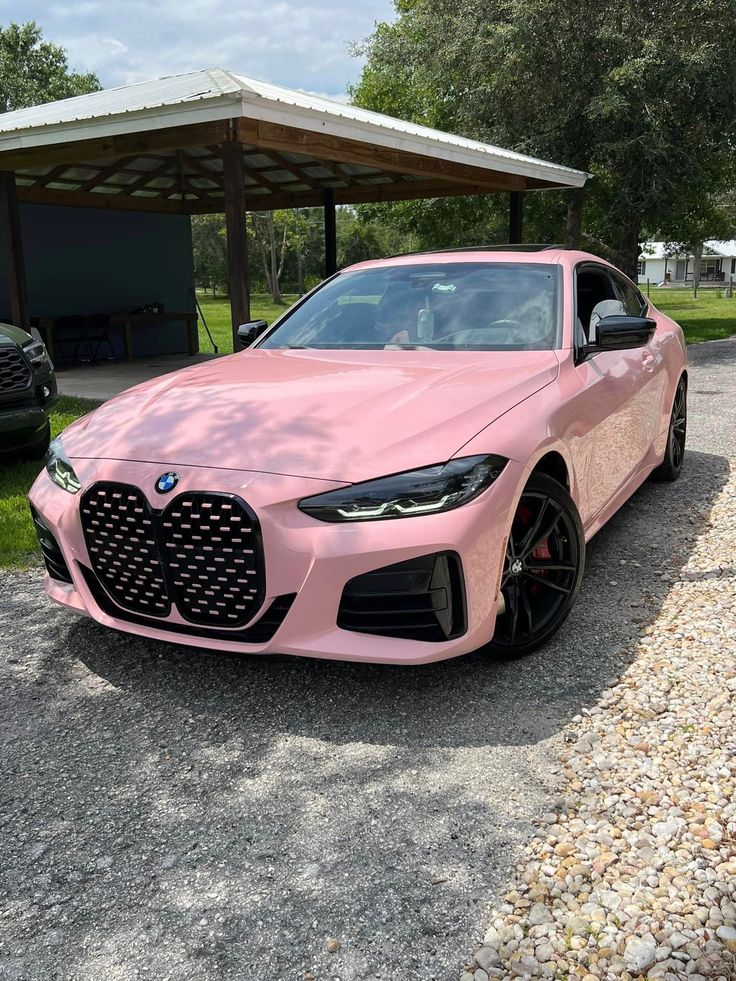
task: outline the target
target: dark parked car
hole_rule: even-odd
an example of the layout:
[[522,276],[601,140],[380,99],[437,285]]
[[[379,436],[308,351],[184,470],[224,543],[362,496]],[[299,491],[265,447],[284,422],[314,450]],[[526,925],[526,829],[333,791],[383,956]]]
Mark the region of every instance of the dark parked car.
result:
[[21,456],[41,459],[46,452],[50,439],[49,412],[57,398],[57,387],[53,365],[40,338],[12,325],[0,323],[0,457]]

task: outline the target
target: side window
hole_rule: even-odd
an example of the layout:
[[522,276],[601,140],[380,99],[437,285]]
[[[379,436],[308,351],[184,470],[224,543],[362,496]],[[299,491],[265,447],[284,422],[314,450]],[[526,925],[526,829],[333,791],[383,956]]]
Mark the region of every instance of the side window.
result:
[[604,301],[616,301],[620,299],[615,293],[611,279],[607,271],[600,267],[584,266],[578,270],[576,277],[576,312],[577,321],[575,335],[581,344],[594,340],[594,329],[591,333],[591,316],[596,307]]
[[617,291],[624,305],[627,316],[641,316],[647,305],[642,295],[636,287],[628,281],[617,275],[613,275]]

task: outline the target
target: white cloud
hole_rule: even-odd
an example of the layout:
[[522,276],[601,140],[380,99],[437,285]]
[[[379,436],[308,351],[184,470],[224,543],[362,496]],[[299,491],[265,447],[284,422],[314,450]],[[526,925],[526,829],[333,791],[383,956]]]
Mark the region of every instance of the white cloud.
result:
[[[23,19],[37,19],[47,38],[66,46],[73,69],[96,71],[105,87],[208,67],[218,67],[295,88],[325,93],[344,100],[346,86],[359,76],[360,62],[350,55],[350,44],[371,33],[375,21],[393,16],[392,0],[327,0],[311,2],[304,0],[243,0],[235,5],[225,0],[128,0],[123,4],[85,0],[65,0],[53,4],[43,0],[24,0]],[[18,17],[15,0],[0,0],[0,21]]]

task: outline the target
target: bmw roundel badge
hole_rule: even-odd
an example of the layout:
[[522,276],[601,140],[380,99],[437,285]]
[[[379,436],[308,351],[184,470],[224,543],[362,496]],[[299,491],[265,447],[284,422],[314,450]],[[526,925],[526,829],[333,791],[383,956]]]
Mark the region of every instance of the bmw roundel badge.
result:
[[159,494],[166,494],[173,490],[179,481],[179,475],[175,472],[168,472],[161,475],[156,482],[155,489]]

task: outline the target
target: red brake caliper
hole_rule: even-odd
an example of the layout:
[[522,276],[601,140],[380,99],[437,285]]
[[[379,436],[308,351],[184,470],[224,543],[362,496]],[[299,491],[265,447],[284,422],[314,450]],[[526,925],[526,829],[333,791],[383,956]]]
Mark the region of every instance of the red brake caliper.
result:
[[[546,537],[531,553],[531,558],[538,560],[552,560],[552,555],[549,546],[549,541]],[[524,505],[520,505],[518,509],[517,515],[524,527],[527,528],[531,526],[533,518],[533,512]],[[545,571],[535,573],[544,577]],[[540,588],[538,584],[531,589]]]

